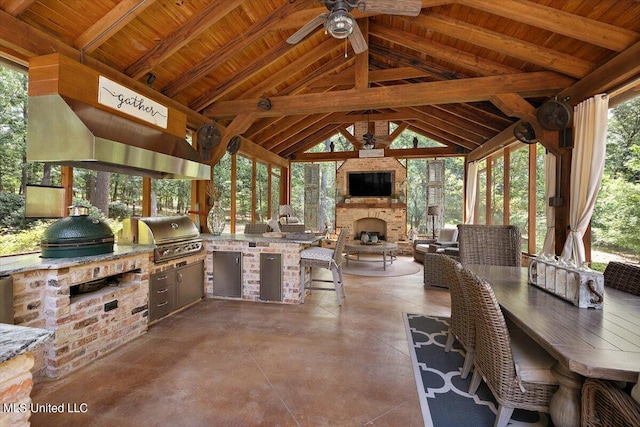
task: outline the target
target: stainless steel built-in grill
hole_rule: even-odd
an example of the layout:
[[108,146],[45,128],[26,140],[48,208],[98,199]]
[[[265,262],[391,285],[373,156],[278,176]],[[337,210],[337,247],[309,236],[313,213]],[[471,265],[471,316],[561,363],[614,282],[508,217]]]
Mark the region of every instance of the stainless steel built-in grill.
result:
[[155,245],[154,254],[154,262],[158,263],[194,254],[200,252],[203,246],[199,231],[194,223],[186,216],[173,216],[169,217],[148,217],[128,218],[123,221],[123,227],[118,236],[118,244],[142,244]]

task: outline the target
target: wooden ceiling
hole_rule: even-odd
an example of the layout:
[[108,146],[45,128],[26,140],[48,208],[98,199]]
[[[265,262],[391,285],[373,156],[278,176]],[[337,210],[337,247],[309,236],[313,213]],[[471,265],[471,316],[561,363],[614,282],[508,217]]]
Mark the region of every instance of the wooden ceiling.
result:
[[[220,125],[224,139],[213,160],[222,155],[228,139],[236,135],[243,136],[242,151],[278,163],[290,159],[345,157],[354,153],[334,153],[312,156],[303,153],[337,132],[344,134],[359,149],[362,135],[351,136],[346,129],[356,122],[387,120],[444,144],[445,148],[405,149],[404,157],[469,153],[474,158],[513,141],[513,126],[519,119],[534,123],[540,139],[557,140],[556,132],[543,131],[535,122],[535,109],[549,98],[569,99],[572,105],[596,93],[609,92],[640,77],[640,2],[636,0],[422,0],[422,12],[416,17],[353,12],[369,48],[357,56],[348,42],[330,37],[321,27],[295,46],[285,40],[305,24],[328,9],[314,0],[66,0],[0,0],[0,56],[26,64],[29,58],[58,51],[75,59],[187,112],[189,125],[195,128],[208,120]],[[632,83],[615,95],[621,100],[639,88]],[[156,80],[147,85],[150,73]]]

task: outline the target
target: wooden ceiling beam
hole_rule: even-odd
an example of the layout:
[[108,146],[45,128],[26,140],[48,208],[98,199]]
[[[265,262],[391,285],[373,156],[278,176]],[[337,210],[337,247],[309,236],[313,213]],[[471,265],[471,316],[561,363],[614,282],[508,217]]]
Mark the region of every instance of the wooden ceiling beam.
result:
[[319,115],[308,116],[305,122],[291,128],[283,135],[275,140],[270,141],[270,144],[264,147],[270,150],[279,153],[285,150],[299,141],[312,135],[320,129],[329,126],[333,127],[335,129],[339,125],[333,124],[329,114],[317,114]]
[[19,15],[31,6],[37,0],[2,0],[0,3],[0,9],[9,14],[15,17]]
[[[355,72],[354,75],[354,84],[356,89],[363,89],[369,87],[369,59],[368,50],[356,55],[354,67]],[[357,24],[361,31],[366,44],[369,45],[369,19],[362,19],[357,21]]]
[[640,37],[638,33],[585,17],[580,16],[530,1],[520,0],[507,2],[479,0],[457,0],[458,3],[480,10],[540,28],[578,40],[618,52],[623,51],[637,41]]
[[227,1],[211,3],[195,15],[167,37],[161,40],[152,48],[125,69],[125,73],[135,79],[139,79],[173,54],[186,45],[192,40],[197,37],[203,32],[209,29],[236,8],[242,4],[245,0],[227,0]]
[[465,118],[448,112],[442,109],[437,108],[437,106],[420,106],[418,107],[410,107],[406,109],[415,116],[417,116],[416,112],[444,121],[457,128],[471,133],[485,141],[489,139],[495,135],[495,132],[484,126],[479,126],[475,123]]
[[422,123],[431,129],[435,128],[452,135],[454,135],[461,140],[466,141],[473,145],[473,149],[487,140],[486,139],[466,129],[461,128],[444,119],[414,110],[417,114],[416,120],[411,120],[410,123]]
[[440,65],[429,62],[427,59],[398,50],[391,51],[375,44],[369,47],[369,53],[372,59],[377,59],[394,62],[400,67],[412,67],[426,73],[433,78],[429,80],[448,80],[460,78],[465,78],[470,76],[462,76],[448,68]]
[[306,94],[271,98],[272,107],[269,111],[262,110],[257,106],[255,100],[236,100],[217,103],[207,108],[204,114],[210,117],[227,118],[240,114],[254,113],[261,117],[270,117],[286,115],[312,114],[316,113],[423,105],[481,101],[487,100],[496,93],[515,92],[524,96],[550,90],[561,90],[572,80],[553,72],[535,72],[500,76],[469,78],[469,79],[423,83],[341,91],[319,94]]
[[380,24],[371,25],[371,31],[372,35],[416,51],[422,54],[428,55],[466,69],[472,73],[471,75],[481,75],[486,76],[506,74],[513,74],[521,71],[519,69],[498,63],[458,49],[432,41],[426,44],[424,38],[418,36],[408,32],[387,27]]
[[189,107],[196,111],[200,111],[218,100],[225,97],[226,95],[240,86],[247,80],[251,78],[258,73],[291,50],[291,45],[283,41],[264,54],[257,58],[244,68],[228,78],[224,79],[222,83],[211,87],[189,103]]
[[313,147],[337,132],[337,125],[326,124],[321,128],[317,129],[305,133],[302,138],[298,139],[293,144],[289,144],[280,151],[278,151],[278,154],[286,158],[290,157],[293,154],[305,151]]
[[[394,157],[399,159],[449,157],[459,157],[461,155],[455,147],[426,147],[422,148],[415,148],[402,149],[384,148],[384,157]],[[360,157],[357,149],[350,151],[321,152],[315,153],[300,153],[296,154],[295,159],[291,159],[292,162],[311,162],[334,161],[343,161],[347,159]]]
[[257,22],[252,25],[242,33],[242,37],[235,38],[233,42],[228,43],[195,66],[185,72],[164,87],[161,91],[168,96],[173,97],[187,87],[193,84],[207,75],[219,66],[227,62],[234,56],[241,52],[243,49],[264,37],[272,29],[277,28],[288,15],[305,7],[306,3],[301,1],[293,4],[288,3],[284,3],[265,18]]
[[305,69],[313,64],[321,58],[334,52],[342,47],[342,42],[334,38],[330,38],[280,69],[258,84],[253,86],[251,90],[243,93],[239,98],[251,98],[259,96],[270,91],[271,89],[297,73],[302,73]]
[[331,123],[331,120],[326,119],[332,114],[330,113],[316,115],[304,116],[302,120],[298,120],[290,126],[264,140],[261,145],[265,148],[271,150],[285,143],[285,144],[293,138],[300,134],[318,127],[326,125],[327,123]]
[[417,121],[408,121],[412,129],[419,129],[423,131],[428,132],[435,141],[448,145],[453,145],[462,147],[468,150],[472,150],[477,148],[481,145],[463,138],[462,138],[455,134],[441,128],[430,123]]
[[510,125],[513,122],[509,118],[501,116],[471,104],[449,104],[447,105],[433,105],[434,108],[439,109],[468,121],[472,122],[475,126],[479,126],[487,128],[494,132],[498,132],[506,126]]
[[84,53],[90,53],[94,51],[110,38],[124,27],[155,2],[155,0],[123,0],[99,20],[77,37],[74,42],[74,46]]
[[518,39],[471,24],[429,11],[423,11],[423,13],[407,22],[480,46],[520,59],[528,63],[534,64],[573,77],[582,78],[596,67],[593,63],[552,49]]
[[[559,98],[563,99],[569,96],[571,105],[575,105],[590,97],[614,88],[618,84],[628,80],[634,76],[640,75],[640,42],[638,42],[599,67],[581,80],[559,93]],[[515,140],[513,129],[520,122],[516,122],[477,149],[468,154],[467,161],[474,161],[479,160],[511,143]]]
[[[381,70],[369,70],[369,82],[378,82],[393,81],[416,78],[421,78],[429,75],[425,72],[412,67],[400,67]],[[324,87],[342,85],[347,85],[355,81],[355,67],[351,67],[337,74],[331,75],[318,80],[308,87]]]

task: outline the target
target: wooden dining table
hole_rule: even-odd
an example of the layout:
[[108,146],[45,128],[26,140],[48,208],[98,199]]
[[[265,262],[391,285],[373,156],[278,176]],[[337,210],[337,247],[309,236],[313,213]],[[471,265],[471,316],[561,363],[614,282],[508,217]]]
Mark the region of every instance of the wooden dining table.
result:
[[550,408],[551,417],[555,426],[578,426],[580,422],[580,391],[585,378],[596,378],[637,383],[640,372],[640,297],[628,293],[605,287],[603,309],[579,308],[569,302],[528,283],[528,268],[481,265],[464,265],[469,269],[487,281],[491,286],[505,316],[524,331],[554,357],[558,363],[551,369],[559,382],[559,388],[552,398]]

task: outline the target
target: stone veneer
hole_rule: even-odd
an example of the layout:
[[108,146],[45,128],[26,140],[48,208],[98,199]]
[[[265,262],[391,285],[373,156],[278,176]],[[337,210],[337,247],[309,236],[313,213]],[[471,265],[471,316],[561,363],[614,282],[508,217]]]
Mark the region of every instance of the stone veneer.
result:
[[[305,246],[298,243],[290,242],[256,242],[254,247],[249,241],[238,240],[231,238],[220,237],[206,243],[207,256],[205,263],[205,289],[207,297],[214,297],[213,290],[213,284],[215,279],[213,275],[213,251],[242,252],[242,300],[260,301],[260,253],[273,253],[282,254],[282,303],[299,304],[301,291],[300,282],[300,253]],[[216,298],[225,298],[216,296]]]
[[[150,252],[125,257],[87,263],[56,269],[41,269],[19,272],[12,275],[14,282],[14,321],[16,325],[46,329],[56,333],[53,340],[34,352],[35,358],[34,378],[44,377],[57,378],[74,370],[146,332],[147,328],[149,278]],[[108,286],[94,292],[70,297],[71,286],[122,273],[118,286]],[[117,308],[105,312],[105,303],[117,301]]]
[[[389,198],[352,198],[350,203],[339,203],[336,208],[336,230],[349,226],[351,234],[353,240],[354,221],[365,218],[373,218],[382,220],[386,222],[386,240],[392,242],[405,240],[407,235],[407,211],[405,203],[390,203]],[[336,172],[336,185],[341,194],[347,194],[347,172],[390,171],[394,171],[395,192],[399,193],[403,191],[399,184],[406,180],[406,169],[397,159],[390,157],[373,157],[367,158],[347,159]]]

